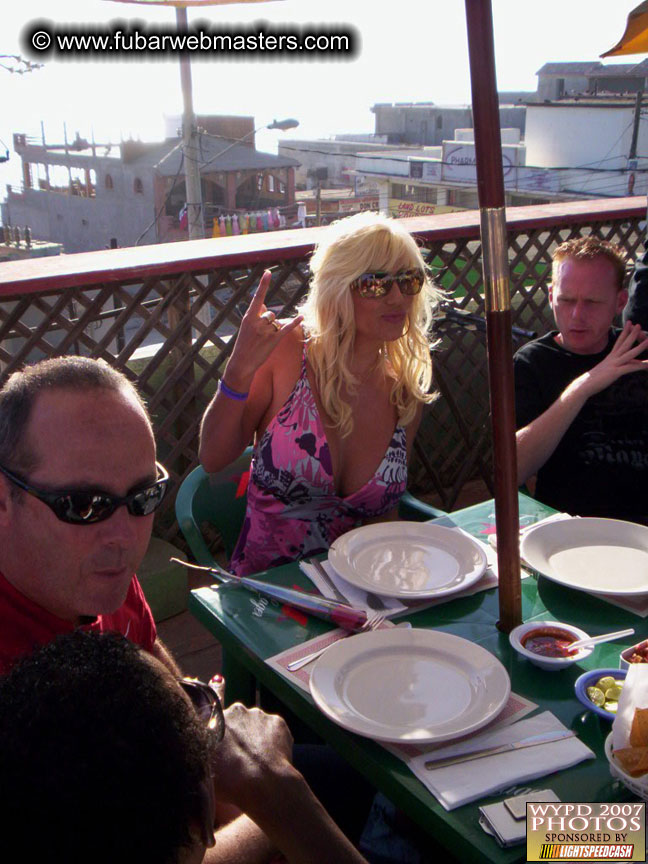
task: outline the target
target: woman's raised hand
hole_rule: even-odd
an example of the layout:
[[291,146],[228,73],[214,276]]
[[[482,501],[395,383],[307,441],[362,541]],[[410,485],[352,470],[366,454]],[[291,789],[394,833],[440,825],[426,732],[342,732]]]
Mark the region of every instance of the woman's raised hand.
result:
[[259,368],[268,358],[282,339],[302,322],[304,316],[297,316],[285,324],[279,322],[272,311],[267,309],[264,300],[271,281],[271,272],[267,269],[263,275],[242,321],[232,355],[227,367],[227,382],[230,386],[247,391],[254,375]]

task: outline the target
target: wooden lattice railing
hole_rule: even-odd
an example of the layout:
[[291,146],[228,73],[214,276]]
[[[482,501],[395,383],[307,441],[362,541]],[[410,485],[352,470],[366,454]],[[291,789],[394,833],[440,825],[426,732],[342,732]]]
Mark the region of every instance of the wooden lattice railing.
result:
[[[153,416],[160,457],[171,473],[172,492],[197,462],[198,423],[223,371],[237,329],[254,287],[266,266],[274,272],[268,300],[279,316],[290,314],[308,287],[308,258],[323,229],[302,230],[87,253],[3,264],[0,268],[0,386],[12,371],[43,357],[75,353],[104,358],[133,378],[148,403]],[[449,314],[436,322],[435,368],[440,398],[429,408],[417,440],[411,484],[416,492],[433,492],[443,509],[451,509],[466,481],[478,476],[491,487],[490,441],[484,332],[454,320],[462,313],[484,316],[478,212],[468,211],[402,221],[418,237],[429,264],[447,293]],[[623,245],[631,260],[644,239],[641,224],[646,212],[646,199],[639,197],[508,209],[507,216],[515,325],[542,334],[551,326],[546,294],[552,249],[565,239],[591,233]],[[166,498],[157,523],[158,534],[172,540],[177,534],[172,494]]]

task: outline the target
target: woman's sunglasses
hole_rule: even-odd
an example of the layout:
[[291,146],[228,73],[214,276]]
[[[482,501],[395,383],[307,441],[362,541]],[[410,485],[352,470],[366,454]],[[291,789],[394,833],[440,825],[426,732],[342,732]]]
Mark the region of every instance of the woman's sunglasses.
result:
[[209,685],[196,679],[190,678],[179,678],[178,683],[189,698],[199,718],[215,736],[215,743],[219,743],[223,738],[225,730],[225,722],[222,708],[219,697]]
[[411,269],[395,274],[391,274],[381,271],[370,273],[364,273],[352,281],[350,285],[351,289],[357,292],[362,298],[380,298],[387,295],[391,291],[392,285],[396,283],[402,295],[410,296],[418,294],[421,290],[425,281],[425,273],[420,269]]
[[121,506],[126,506],[129,513],[134,516],[147,516],[153,513],[163,500],[169,478],[168,472],[161,464],[155,463],[159,478],[152,484],[122,497],[109,494],[101,490],[85,489],[76,490],[46,491],[33,486],[1,465],[0,471],[15,485],[44,503],[52,510],[59,520],[67,523],[83,525],[92,524],[106,520]]

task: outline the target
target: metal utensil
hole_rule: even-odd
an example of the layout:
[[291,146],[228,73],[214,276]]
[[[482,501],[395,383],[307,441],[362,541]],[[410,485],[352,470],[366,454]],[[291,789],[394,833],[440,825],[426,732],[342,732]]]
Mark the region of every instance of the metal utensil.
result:
[[[331,647],[342,640],[336,640],[311,653],[288,664],[286,668],[290,671],[297,671],[315,660]],[[359,632],[366,632],[377,629],[385,621],[385,617],[377,614],[367,618],[365,623]],[[343,639],[355,634],[349,633],[342,637]]]
[[570,653],[580,648],[615,640],[623,637],[633,635],[635,632],[634,628],[628,628],[623,630],[581,639],[569,644],[566,648]]
[[576,736],[573,730],[558,730],[538,734],[522,739],[517,742],[494,746],[477,750],[461,755],[429,760],[425,762],[425,768],[431,770],[478,759],[497,754],[540,745]]
[[366,592],[366,596],[367,604],[371,609],[379,611],[384,610],[387,608],[385,603],[379,595],[374,594],[370,592]]
[[310,558],[307,563],[314,567],[322,580],[330,589],[333,593],[336,599],[340,602],[347,604],[348,600],[338,589],[324,567],[321,561],[316,558]]
[[[307,563],[313,566],[317,571],[322,580],[331,590],[339,601],[344,603],[348,603],[347,599],[338,589],[324,567],[321,561],[316,558],[310,558]],[[382,611],[387,608],[385,602],[377,595],[370,592],[366,592],[366,600],[368,607],[376,611]]]
[[[367,621],[368,616],[364,609],[357,609],[346,603],[340,603],[318,595],[314,595],[247,577],[234,575],[218,566],[212,567],[190,564],[179,559],[170,559],[190,568],[209,572],[221,583],[228,585],[238,585],[267,597],[289,605],[299,610],[333,623],[346,630],[359,631]],[[209,586],[214,590],[218,590],[219,585]]]

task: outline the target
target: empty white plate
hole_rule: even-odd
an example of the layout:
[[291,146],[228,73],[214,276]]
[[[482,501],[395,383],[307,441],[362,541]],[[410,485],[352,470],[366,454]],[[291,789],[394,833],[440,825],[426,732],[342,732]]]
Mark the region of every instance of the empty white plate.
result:
[[493,655],[478,645],[453,635],[430,630],[392,628],[357,635],[336,643],[317,660],[310,677],[310,689],[315,702],[330,719],[353,732],[381,741],[398,743],[425,743],[447,741],[468,733],[485,725],[501,711],[510,695],[510,680],[505,668]]
[[477,542],[462,532],[433,524],[400,521],[372,524],[351,530],[334,541],[329,551],[328,561],[343,578],[360,589],[382,595],[404,599],[419,599],[448,595],[462,590],[477,581],[483,574],[487,566],[486,553]]
[[648,593],[648,527],[639,524],[612,519],[579,517],[547,523],[528,530],[521,542],[521,556],[536,570],[552,580],[573,588],[594,593],[636,595]]

